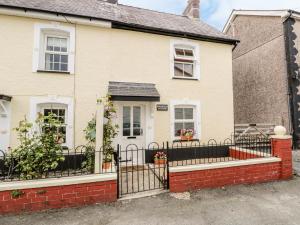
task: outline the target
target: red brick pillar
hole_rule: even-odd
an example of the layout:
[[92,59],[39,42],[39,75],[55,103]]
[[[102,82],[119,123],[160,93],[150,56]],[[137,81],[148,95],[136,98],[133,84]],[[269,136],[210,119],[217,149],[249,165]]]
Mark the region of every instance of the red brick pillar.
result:
[[287,135],[276,135],[271,137],[272,154],[276,157],[281,158],[281,179],[288,179],[292,178],[293,174],[292,163],[292,137]]

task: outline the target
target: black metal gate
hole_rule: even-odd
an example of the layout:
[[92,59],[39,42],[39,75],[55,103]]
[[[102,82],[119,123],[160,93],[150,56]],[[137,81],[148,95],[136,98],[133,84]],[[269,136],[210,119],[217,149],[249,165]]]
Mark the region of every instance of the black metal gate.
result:
[[[160,147],[157,143],[152,143],[146,148],[140,148],[134,144],[130,144],[124,148],[118,144],[117,151],[117,162],[118,184],[118,197],[121,197],[125,195],[132,194],[140,192],[149,191],[159,189],[164,189],[168,188],[168,172],[167,151],[165,147],[163,146]],[[154,157],[162,159],[160,160],[153,160],[156,158]]]

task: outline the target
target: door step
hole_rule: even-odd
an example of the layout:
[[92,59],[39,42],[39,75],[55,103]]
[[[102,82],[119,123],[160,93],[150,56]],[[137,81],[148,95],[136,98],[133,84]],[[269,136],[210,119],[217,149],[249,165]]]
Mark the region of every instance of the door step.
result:
[[140,198],[148,197],[157,195],[165,193],[168,193],[169,191],[170,190],[166,190],[158,189],[160,190],[155,190],[147,191],[131,194],[125,195],[127,196],[122,197],[119,199],[118,199],[119,201],[135,199]]

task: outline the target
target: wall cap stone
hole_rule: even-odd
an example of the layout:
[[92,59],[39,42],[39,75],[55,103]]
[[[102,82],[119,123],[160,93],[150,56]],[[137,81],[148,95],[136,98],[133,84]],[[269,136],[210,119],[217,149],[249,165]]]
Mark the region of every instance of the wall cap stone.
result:
[[283,140],[292,139],[292,136],[290,135],[273,135],[272,134],[271,139],[276,139]]
[[225,162],[213,163],[209,164],[182,166],[174,167],[170,167],[169,170],[170,173],[183,172],[197,171],[204,170],[216,169],[232,167],[246,166],[248,165],[263,164],[268,163],[281,162],[281,158],[271,157],[269,158],[263,158],[255,159],[241,160]]
[[97,174],[72,177],[52,178],[46,179],[36,180],[8,182],[0,182],[0,191],[18,190],[35,188],[50,187],[58,186],[71,185],[77,184],[90,183],[106,181],[117,180],[117,174],[115,173],[111,173],[107,174]]

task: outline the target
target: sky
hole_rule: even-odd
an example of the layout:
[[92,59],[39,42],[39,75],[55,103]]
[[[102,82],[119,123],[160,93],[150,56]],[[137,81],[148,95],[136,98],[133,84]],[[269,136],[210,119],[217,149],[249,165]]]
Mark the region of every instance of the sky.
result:
[[[300,11],[300,0],[200,0],[201,8],[201,19],[211,25],[222,31],[223,27],[231,13],[232,9],[258,9],[262,10],[271,9],[292,9]],[[150,9],[165,12],[177,14],[181,14],[187,4],[187,0],[119,0],[119,3],[129,5]]]

